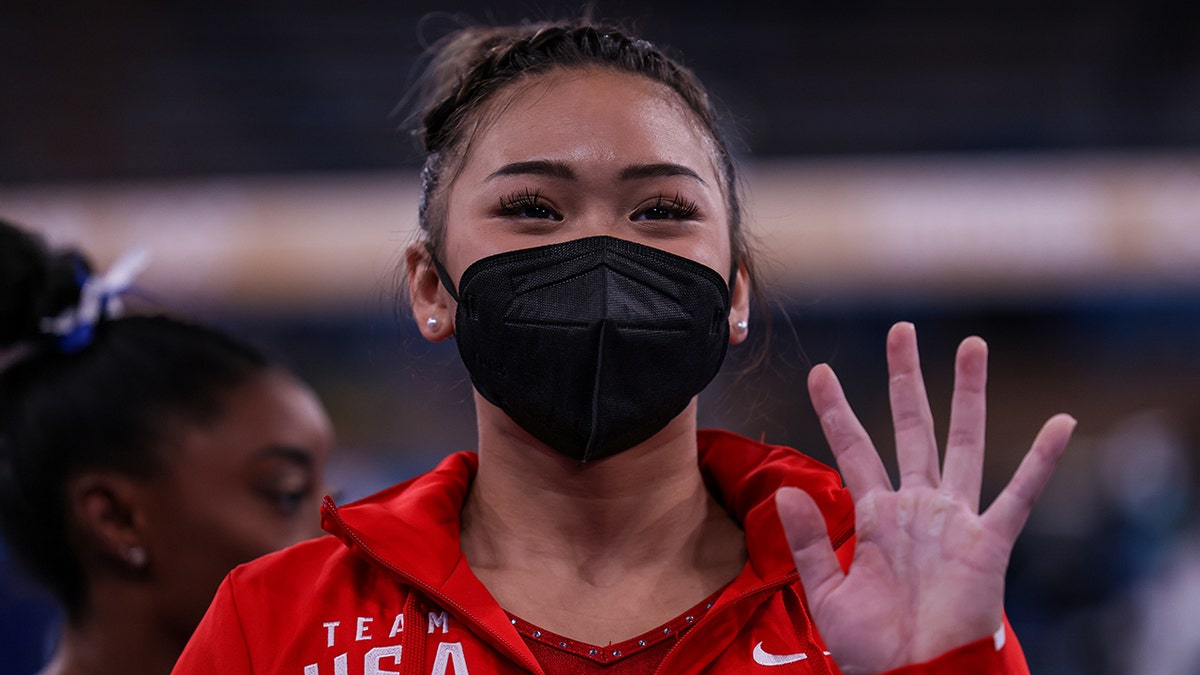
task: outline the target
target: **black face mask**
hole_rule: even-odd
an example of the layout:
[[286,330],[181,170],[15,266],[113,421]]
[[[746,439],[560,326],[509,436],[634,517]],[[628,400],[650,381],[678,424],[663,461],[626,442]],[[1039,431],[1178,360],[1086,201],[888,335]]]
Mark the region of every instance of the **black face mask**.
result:
[[444,286],[458,302],[455,331],[458,348],[477,391],[530,434],[561,453],[584,462],[613,455],[646,440],[666,426],[715,377],[723,361],[729,341],[730,288],[720,274],[701,263],[636,243],[604,235],[489,256],[466,268],[457,290],[435,255],[434,262]]

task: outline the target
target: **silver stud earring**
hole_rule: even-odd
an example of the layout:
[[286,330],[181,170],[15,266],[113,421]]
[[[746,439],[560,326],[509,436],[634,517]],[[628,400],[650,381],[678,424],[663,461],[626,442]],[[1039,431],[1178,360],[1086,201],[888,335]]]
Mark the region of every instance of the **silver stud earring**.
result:
[[735,326],[739,332],[746,332],[748,329],[748,321],[744,320],[739,320],[735,325]]
[[430,316],[426,322],[427,328],[431,331],[437,331],[440,324],[439,320],[435,317]]

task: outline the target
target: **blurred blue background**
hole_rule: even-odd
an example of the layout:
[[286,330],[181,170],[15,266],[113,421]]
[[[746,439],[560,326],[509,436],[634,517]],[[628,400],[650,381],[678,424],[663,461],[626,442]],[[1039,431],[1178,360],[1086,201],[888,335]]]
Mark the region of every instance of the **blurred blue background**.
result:
[[[751,328],[772,355],[767,366],[744,373],[750,350],[739,350],[702,401],[704,423],[795,446],[831,463],[803,388],[811,364],[830,361],[891,462],[882,338],[893,320],[917,322],[935,415],[945,425],[954,345],[969,333],[988,338],[992,356],[986,493],[999,491],[1045,417],[1066,410],[1081,420],[1076,439],[1013,555],[1007,607],[1035,673],[1200,673],[1200,548],[1196,496],[1200,440],[1200,16],[1191,2],[1123,0],[1109,3],[831,3],[595,2],[595,17],[629,18],[644,37],[673,46],[722,102],[745,174],[749,220],[766,255],[772,302]],[[417,153],[394,110],[411,84],[421,48],[464,18],[492,22],[578,15],[580,3],[533,2],[153,3],[4,3],[0,15],[0,216],[23,222],[56,243],[80,245],[103,267],[132,244],[149,244],[155,256],[143,280],[153,306],[212,320],[266,345],[314,385],[331,410],[341,446],[332,471],[347,498],[357,497],[428,468],[447,452],[474,446],[469,384],[452,343],[426,344],[395,302],[395,265],[415,226]],[[46,652],[52,612],[0,554],[0,651],[4,673],[33,673]]]

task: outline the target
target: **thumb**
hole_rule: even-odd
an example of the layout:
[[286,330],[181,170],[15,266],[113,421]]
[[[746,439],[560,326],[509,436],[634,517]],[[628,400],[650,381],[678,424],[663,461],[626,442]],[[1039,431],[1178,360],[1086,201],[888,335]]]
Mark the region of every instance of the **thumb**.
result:
[[775,494],[776,507],[798,572],[810,605],[818,604],[819,597],[831,591],[845,578],[828,536],[824,519],[812,498],[804,490],[793,487],[781,487]]

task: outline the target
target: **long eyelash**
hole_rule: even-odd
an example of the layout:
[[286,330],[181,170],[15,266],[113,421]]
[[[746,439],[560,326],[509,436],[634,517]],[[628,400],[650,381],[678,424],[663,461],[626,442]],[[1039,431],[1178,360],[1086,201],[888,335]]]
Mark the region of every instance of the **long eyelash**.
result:
[[653,208],[663,208],[671,210],[678,219],[690,219],[695,216],[699,209],[698,204],[694,201],[689,200],[683,197],[680,193],[676,193],[673,197],[668,198],[664,195],[659,195],[654,202]]
[[523,209],[530,208],[542,207],[543,205],[540,195],[540,191],[532,191],[528,188],[511,194],[506,197],[502,196],[499,200],[499,206],[502,214],[514,214]]

